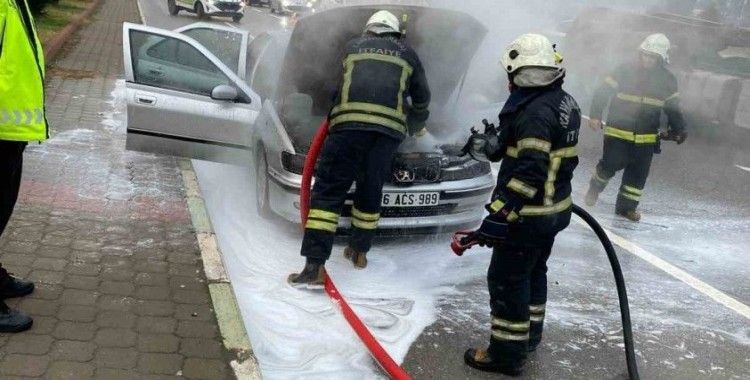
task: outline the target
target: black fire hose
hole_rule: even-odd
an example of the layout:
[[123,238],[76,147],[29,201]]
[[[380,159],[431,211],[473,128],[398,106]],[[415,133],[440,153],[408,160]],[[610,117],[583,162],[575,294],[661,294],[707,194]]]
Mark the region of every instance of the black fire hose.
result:
[[[594,217],[578,206],[574,204],[572,208],[572,212],[582,218],[586,223],[596,234],[604,248],[610,263],[614,275],[618,296],[623,329],[624,342],[625,346],[627,367],[630,380],[639,380],[630,315],[628,300],[624,278],[616,252],[611,242],[606,233]],[[473,232],[457,232],[453,237],[451,247],[454,253],[459,256],[463,255],[465,251],[480,243],[472,238]]]
[[618,295],[621,315],[626,356],[627,367],[630,380],[639,380],[639,376],[637,367],[629,306],[625,282],[621,267],[614,248],[606,233],[594,217],[580,207],[574,204],[572,209],[573,213],[583,219],[586,223],[596,234],[603,246],[610,262],[614,276]]

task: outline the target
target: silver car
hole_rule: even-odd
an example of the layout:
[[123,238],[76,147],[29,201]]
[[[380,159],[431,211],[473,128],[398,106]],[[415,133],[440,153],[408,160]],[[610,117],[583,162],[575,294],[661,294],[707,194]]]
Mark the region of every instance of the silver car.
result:
[[[376,9],[371,7],[350,7],[319,12],[300,20],[293,33],[286,31],[264,33],[252,40],[245,31],[205,24],[196,24],[172,32],[134,24],[125,24],[124,39],[127,98],[128,149],[252,166],[256,173],[257,202],[259,213],[264,216],[276,216],[299,224],[299,193],[303,163],[312,137],[329,111],[339,81],[341,53],[346,42],[361,33],[361,27]],[[417,7],[399,7],[398,11],[408,13],[417,27],[406,37],[422,58],[433,92],[432,116],[427,126],[437,138],[446,141],[434,152],[402,152],[394,160],[391,179],[384,189],[381,229],[416,230],[453,229],[475,224],[483,217],[483,205],[488,201],[494,184],[489,165],[458,156],[466,134],[461,133],[472,121],[452,121],[453,105],[460,93],[462,78],[486,30],[475,19],[462,13]],[[350,198],[344,209],[340,227],[348,226],[352,203]],[[435,39],[450,42],[434,44]]]

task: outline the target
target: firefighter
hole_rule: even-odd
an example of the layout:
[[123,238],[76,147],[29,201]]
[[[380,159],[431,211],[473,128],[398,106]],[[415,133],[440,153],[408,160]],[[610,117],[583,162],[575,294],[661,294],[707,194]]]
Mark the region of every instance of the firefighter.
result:
[[295,286],[319,287],[325,280],[324,265],[331,253],[334,237],[345,200],[352,185],[356,181],[356,191],[351,211],[352,225],[351,238],[344,254],[359,269],[367,266],[367,255],[380,218],[382,189],[385,180],[389,175],[394,154],[407,135],[426,136],[425,123],[429,115],[430,92],[424,70],[418,56],[402,39],[399,18],[387,11],[378,11],[367,22],[364,35],[347,43],[345,52],[343,78],[334,106],[329,115],[330,129],[317,166],[316,179],[311,196],[311,206],[300,253],[307,259],[302,273],[289,275],[288,281]]
[[565,74],[561,57],[547,38],[536,34],[526,34],[514,41],[505,51],[502,64],[508,75],[511,94],[499,115],[500,135],[473,134],[466,146],[471,156],[479,160],[502,161],[491,203],[487,207],[489,213],[478,231],[472,233],[469,239],[494,248],[487,276],[491,310],[491,333],[488,349],[468,349],[464,356],[465,363],[476,369],[513,375],[520,374],[528,353],[536,349],[541,342],[547,294],[546,263],[551,253],[556,234],[569,226],[571,215],[571,180],[578,161],[576,147],[578,141],[581,113],[578,104],[562,87]]
[[[647,37],[640,46],[639,63],[622,65],[605,79],[595,93],[591,108],[589,126],[595,130],[604,129],[603,157],[599,162],[592,177],[585,201],[588,206],[595,206],[599,196],[615,173],[624,169],[622,181],[615,207],[616,214],[635,222],[641,220],[641,214],[637,210],[649,172],[653,154],[658,151],[660,141],[659,130],[662,112],[666,114],[669,128],[665,138],[682,144],[686,139],[685,123],[680,109],[678,88],[675,76],[665,67],[669,60],[670,41],[662,34],[655,34]],[[602,115],[609,102],[608,122],[603,126]]]
[[[35,30],[33,18],[26,0],[0,0],[0,236],[4,230],[10,218],[19,194],[21,179],[23,153],[28,141],[41,141],[48,138],[48,129],[44,107],[44,62],[42,46]],[[0,265],[0,332],[17,332],[26,330],[32,326],[32,319],[22,312],[10,309],[2,300],[27,295],[34,291],[34,284],[12,276]]]

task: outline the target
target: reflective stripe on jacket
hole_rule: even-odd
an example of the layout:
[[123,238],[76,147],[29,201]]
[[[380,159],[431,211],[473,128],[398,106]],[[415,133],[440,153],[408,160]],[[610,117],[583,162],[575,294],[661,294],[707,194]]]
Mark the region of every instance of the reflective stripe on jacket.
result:
[[610,138],[617,138],[639,144],[656,144],[658,132],[660,125],[662,111],[666,114],[671,129],[675,131],[684,130],[685,124],[679,104],[680,100],[676,78],[666,67],[660,65],[650,70],[643,69],[637,64],[628,64],[620,67],[605,78],[595,92],[590,115],[594,119],[601,119],[608,102],[610,102],[605,135]]
[[44,102],[44,59],[42,46],[37,35],[30,10],[25,0],[0,0],[0,140],[17,141],[41,141],[48,138],[48,127],[45,115]]
[[[331,128],[340,128],[344,127],[369,129],[380,128],[385,132],[396,137],[402,137],[409,134],[416,134],[422,130],[429,115],[430,93],[424,70],[416,53],[402,41],[392,36],[381,36],[367,35],[348,42],[343,63],[343,78],[334,107],[330,113]],[[406,98],[412,99],[410,104]]]

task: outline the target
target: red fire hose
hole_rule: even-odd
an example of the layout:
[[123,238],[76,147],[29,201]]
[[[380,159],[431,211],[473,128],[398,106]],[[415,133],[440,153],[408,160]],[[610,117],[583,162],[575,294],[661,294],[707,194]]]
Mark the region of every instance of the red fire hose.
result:
[[[330,276],[326,274],[325,291],[332,300],[340,309],[346,320],[368,349],[371,355],[385,372],[393,379],[400,380],[409,380],[410,376],[399,366],[371,333],[367,327],[351,308],[336,287]],[[318,157],[328,133],[329,122],[327,118],[322,124],[314,137],[306,157],[303,171],[302,184],[300,191],[300,205],[301,217],[303,228],[306,223],[309,212],[311,185],[315,167]]]

